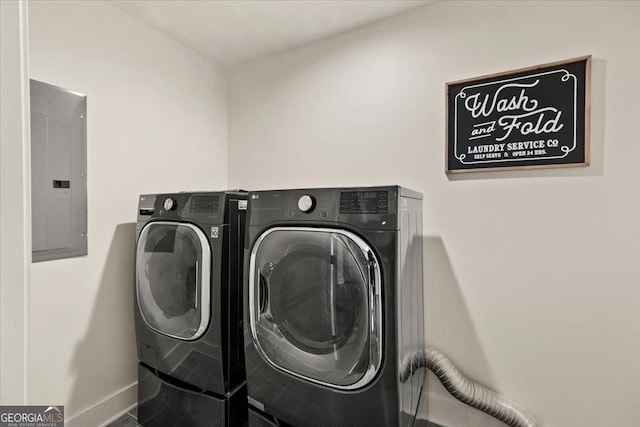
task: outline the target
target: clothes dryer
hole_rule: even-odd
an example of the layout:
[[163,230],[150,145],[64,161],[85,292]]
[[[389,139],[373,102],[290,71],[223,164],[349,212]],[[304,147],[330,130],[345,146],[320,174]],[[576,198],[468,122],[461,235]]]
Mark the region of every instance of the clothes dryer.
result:
[[240,191],[140,195],[137,228],[135,317],[139,364],[139,396],[138,419],[145,427],[162,426],[241,426],[247,418],[242,326],[242,265],[247,193]]
[[262,425],[321,426],[410,426],[414,423],[425,373],[417,369],[408,380],[401,382],[399,378],[403,361],[409,351],[424,346],[422,272],[422,195],[398,186],[382,187],[284,190],[250,192],[245,260],[245,354],[249,403],[251,408],[250,424]]

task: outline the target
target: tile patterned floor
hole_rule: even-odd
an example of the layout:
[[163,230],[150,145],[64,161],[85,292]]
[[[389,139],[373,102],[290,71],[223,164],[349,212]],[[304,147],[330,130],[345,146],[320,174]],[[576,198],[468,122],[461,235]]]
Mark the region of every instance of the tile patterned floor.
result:
[[108,425],[107,427],[137,427],[142,425],[137,422],[137,406],[127,413]]
[[[137,422],[137,407],[136,407],[115,421],[109,424],[107,427],[144,427]],[[422,420],[417,420],[415,427],[441,427],[441,426]]]

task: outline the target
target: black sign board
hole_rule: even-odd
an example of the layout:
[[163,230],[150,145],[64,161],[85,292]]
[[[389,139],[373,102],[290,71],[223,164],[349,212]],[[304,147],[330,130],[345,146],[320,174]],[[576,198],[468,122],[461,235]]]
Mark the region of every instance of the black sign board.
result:
[[485,170],[585,166],[589,165],[590,55],[579,58],[456,82],[447,83],[447,148],[446,169],[447,173]]

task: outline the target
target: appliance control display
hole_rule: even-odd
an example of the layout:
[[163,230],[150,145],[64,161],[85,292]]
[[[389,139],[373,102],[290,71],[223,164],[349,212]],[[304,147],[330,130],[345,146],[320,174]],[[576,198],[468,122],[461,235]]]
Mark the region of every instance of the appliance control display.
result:
[[313,197],[309,195],[304,195],[299,198],[298,203],[298,207],[302,212],[306,212],[307,213],[312,211],[314,207],[315,203],[315,201]]
[[174,210],[177,206],[177,204],[175,200],[173,198],[169,197],[170,198],[166,198],[163,204],[163,206],[166,211],[170,211]]
[[191,197],[191,202],[189,211],[195,213],[217,213],[219,206],[219,201],[220,197],[216,195],[210,196],[199,195]]
[[388,204],[389,202],[388,191],[354,191],[352,192],[342,192],[340,195],[340,214],[388,214]]

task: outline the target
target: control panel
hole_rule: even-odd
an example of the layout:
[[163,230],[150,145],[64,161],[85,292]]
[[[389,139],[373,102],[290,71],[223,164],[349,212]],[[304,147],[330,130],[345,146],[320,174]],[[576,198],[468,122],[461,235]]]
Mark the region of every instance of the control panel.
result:
[[321,189],[301,189],[254,192],[250,194],[249,208],[251,224],[264,224],[279,221],[327,222],[348,223],[357,226],[385,230],[394,228],[397,223],[398,197],[399,187],[373,187]]
[[389,193],[386,189],[382,191],[344,191],[340,193],[340,214],[387,214],[389,209]]
[[138,219],[144,221],[152,217],[159,218],[190,218],[196,220],[208,222],[221,220],[220,215],[221,198],[225,196],[220,194],[202,193],[190,194],[192,193],[176,193],[172,194],[140,195],[139,204]]

